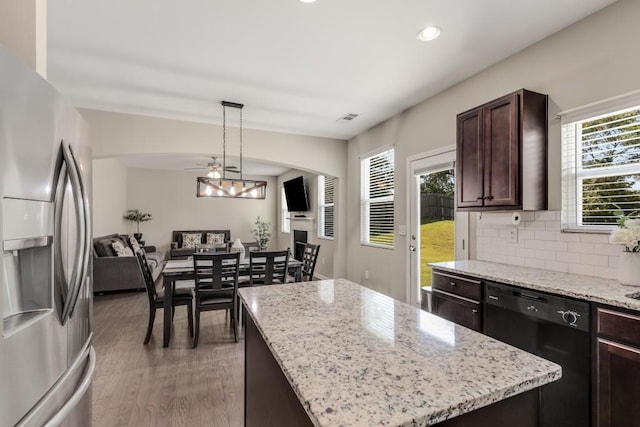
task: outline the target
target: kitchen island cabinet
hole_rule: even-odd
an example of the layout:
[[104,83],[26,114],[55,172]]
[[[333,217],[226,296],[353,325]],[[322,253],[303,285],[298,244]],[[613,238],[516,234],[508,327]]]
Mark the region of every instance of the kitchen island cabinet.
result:
[[506,425],[537,426],[538,387],[561,378],[561,369],[557,365],[346,280],[339,279],[323,281],[241,289],[240,293],[247,320],[245,332],[245,421],[247,426],[264,425],[313,425],[317,426],[380,425],[394,426],[415,425]]

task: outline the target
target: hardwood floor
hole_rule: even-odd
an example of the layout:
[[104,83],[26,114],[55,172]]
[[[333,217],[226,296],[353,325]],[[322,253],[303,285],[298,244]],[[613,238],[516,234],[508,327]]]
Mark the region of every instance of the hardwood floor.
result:
[[94,344],[97,356],[96,374],[93,385],[93,426],[242,426],[243,419],[244,340],[234,343],[233,332],[224,311],[202,312],[199,348],[193,349],[187,326],[186,307],[177,307],[170,346],[166,349],[162,347],[163,314],[161,309],[157,312],[153,335],[148,345],[143,345],[148,316],[148,301],[145,292],[96,296],[94,300]]

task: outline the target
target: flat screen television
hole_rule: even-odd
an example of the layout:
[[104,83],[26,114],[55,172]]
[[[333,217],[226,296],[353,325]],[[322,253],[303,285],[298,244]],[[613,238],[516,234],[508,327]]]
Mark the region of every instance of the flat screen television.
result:
[[304,178],[301,176],[287,181],[283,183],[288,210],[290,212],[304,212],[310,210]]

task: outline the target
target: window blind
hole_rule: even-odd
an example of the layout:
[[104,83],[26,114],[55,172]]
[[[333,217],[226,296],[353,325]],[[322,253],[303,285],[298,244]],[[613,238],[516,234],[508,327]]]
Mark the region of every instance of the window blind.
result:
[[393,247],[394,243],[394,149],[392,148],[378,154],[361,159],[361,243],[371,245],[386,247]]
[[319,175],[318,178],[319,213],[318,228],[318,234],[320,238],[334,239],[334,226],[335,220],[334,216],[335,208],[335,188],[336,178],[327,176]]
[[[570,115],[562,116],[562,227],[566,230],[609,230],[616,225],[617,215],[620,211],[627,215],[640,213],[640,96],[636,94],[627,98],[616,98],[614,104],[606,103],[588,106],[589,117],[584,117],[584,113],[574,110]],[[635,103],[633,106],[615,110],[615,108],[625,104]]]
[[282,232],[285,233],[290,233],[290,213],[288,210],[284,188],[283,186],[281,189],[281,220],[282,220],[281,224]]

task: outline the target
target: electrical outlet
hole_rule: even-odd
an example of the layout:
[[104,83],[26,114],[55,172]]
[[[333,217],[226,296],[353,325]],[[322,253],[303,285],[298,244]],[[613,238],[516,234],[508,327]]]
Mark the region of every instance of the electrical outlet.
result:
[[516,227],[511,227],[509,228],[508,239],[509,243],[517,243],[518,241],[518,228]]
[[365,270],[364,273],[364,277],[365,279],[369,279],[369,270]]
[[321,257],[323,258],[321,260],[323,265],[324,265],[326,261],[325,257]]

